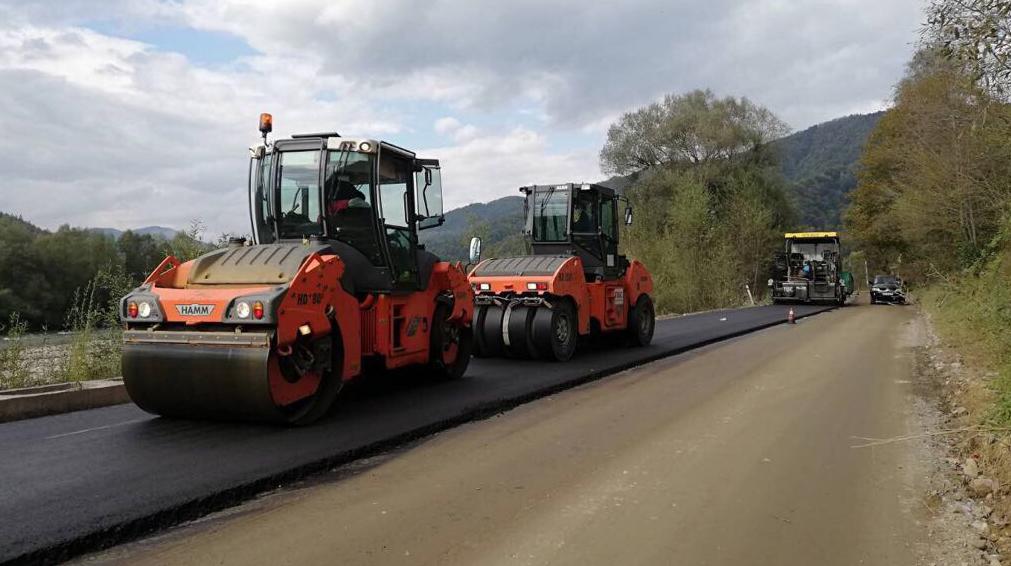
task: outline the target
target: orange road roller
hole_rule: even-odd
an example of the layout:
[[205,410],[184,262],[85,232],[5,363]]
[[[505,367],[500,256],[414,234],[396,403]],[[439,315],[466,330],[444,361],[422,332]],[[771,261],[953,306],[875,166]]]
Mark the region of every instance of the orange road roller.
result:
[[440,163],[384,141],[345,138],[336,133],[313,133],[267,142],[273,119],[266,113],[260,117],[262,140],[253,148],[249,171],[249,207],[252,241],[234,237],[228,246],[183,263],[170,256],[138,287],[121,300],[121,317],[125,327],[122,367],[125,386],[132,400],[145,411],[170,417],[308,424],[324,415],[345,382],[367,373],[403,368],[428,376],[459,378],[467,369],[472,347],[473,294],[462,265],[442,261],[418,244],[418,231],[439,226],[443,221]]
[[471,261],[476,264],[467,276],[475,293],[474,328],[474,351],[477,356],[501,356],[566,361],[574,355],[580,337],[595,335],[624,340],[632,345],[645,346],[651,342],[655,326],[652,276],[643,264],[619,254],[619,203],[625,203],[624,222],[631,225],[633,212],[627,200],[608,187],[592,184],[563,184],[520,188],[525,195],[525,236],[532,255],[480,260],[480,240],[476,238],[471,243]]

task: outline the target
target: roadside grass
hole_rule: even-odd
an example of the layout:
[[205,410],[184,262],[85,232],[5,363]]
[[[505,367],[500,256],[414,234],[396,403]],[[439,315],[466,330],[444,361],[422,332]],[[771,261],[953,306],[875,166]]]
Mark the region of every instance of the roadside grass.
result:
[[977,275],[967,274],[956,280],[942,280],[916,293],[922,305],[930,314],[940,338],[958,352],[966,364],[988,376],[986,383],[987,394],[980,400],[982,421],[994,427],[1011,427],[1011,288],[1007,284],[1009,273],[1005,273],[1004,262],[997,260],[990,268]]
[[17,313],[12,313],[2,328],[6,348],[0,349],[0,390],[24,387],[29,381],[31,377],[31,363],[28,352],[23,342],[23,338],[27,329],[27,323],[21,319]]
[[68,344],[49,344],[45,334],[40,341],[37,337],[28,337],[26,333],[27,326],[15,313],[1,330],[5,339],[0,349],[0,391],[31,386],[109,378],[119,376],[121,372],[121,352],[122,332],[119,321],[119,299],[135,286],[135,282],[119,269],[100,270],[97,275],[83,287],[76,290],[71,306],[67,312],[65,326],[71,336]]
[[929,315],[936,334],[947,351],[955,355],[948,357],[963,365],[948,373],[949,411],[955,411],[951,424],[955,428],[964,427],[973,431],[954,445],[963,458],[975,458],[984,476],[995,479],[999,487],[992,504],[1005,517],[1011,518],[1011,498],[997,496],[1007,494],[1011,481],[1011,288],[1007,285],[1011,262],[998,257],[977,274],[966,273],[956,279],[940,279],[929,286],[918,290],[917,297],[922,307]]

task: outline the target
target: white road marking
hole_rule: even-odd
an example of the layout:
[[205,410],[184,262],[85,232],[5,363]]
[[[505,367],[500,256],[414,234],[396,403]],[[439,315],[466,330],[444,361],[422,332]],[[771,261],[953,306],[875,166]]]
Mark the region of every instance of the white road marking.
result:
[[45,440],[55,439],[65,437],[101,430],[113,428],[120,426],[141,422],[150,419],[143,418],[145,419],[138,419],[107,425],[80,430],[66,433],[63,433],[46,437]]

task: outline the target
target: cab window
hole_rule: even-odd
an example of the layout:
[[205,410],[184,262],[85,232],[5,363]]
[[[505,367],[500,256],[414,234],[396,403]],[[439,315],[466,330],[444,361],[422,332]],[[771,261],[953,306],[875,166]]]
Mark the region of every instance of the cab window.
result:
[[411,164],[408,160],[395,156],[380,156],[378,182],[387,246],[390,256],[394,286],[401,288],[417,287],[418,279],[414,237],[410,225],[411,217],[409,205],[409,192],[413,187],[412,183],[413,173]]
[[602,199],[600,205],[600,209],[601,229],[604,236],[611,240],[617,240],[616,228],[617,229],[615,214],[615,199]]
[[426,164],[415,174],[415,198],[417,215],[419,220],[418,225],[419,231],[441,225],[443,217],[443,199],[441,183],[441,170],[436,161],[433,165]]
[[278,205],[280,216],[278,225],[281,238],[298,238],[313,235],[322,235],[323,230],[320,200],[319,173],[320,169],[320,151],[291,151],[281,153],[279,157],[279,200]]
[[380,161],[378,178],[382,211],[382,216],[388,226],[407,228],[408,224],[407,193],[411,176],[410,166],[407,160],[393,157],[383,157]]
[[254,215],[256,222],[255,230],[256,242],[261,243],[272,243],[276,237],[273,231],[273,215],[270,204],[270,193],[271,189],[270,168],[273,155],[267,154],[257,161],[253,161],[255,183],[253,189],[253,200],[255,207]]
[[563,242],[567,240],[568,232],[567,228],[568,220],[569,191],[565,188],[557,189],[553,188],[545,189],[538,188],[533,191],[532,202],[529,213],[532,224],[532,234],[534,242]]

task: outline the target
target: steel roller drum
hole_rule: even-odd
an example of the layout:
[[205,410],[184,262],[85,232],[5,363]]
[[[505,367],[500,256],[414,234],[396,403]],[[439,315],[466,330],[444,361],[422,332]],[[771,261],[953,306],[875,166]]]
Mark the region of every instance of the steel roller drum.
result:
[[290,412],[276,405],[272,398],[269,380],[270,362],[270,335],[265,333],[183,332],[169,331],[154,332],[142,331],[125,331],[122,364],[124,383],[130,398],[145,411],[168,417],[215,420],[239,420],[265,422],[285,422],[290,420]]

